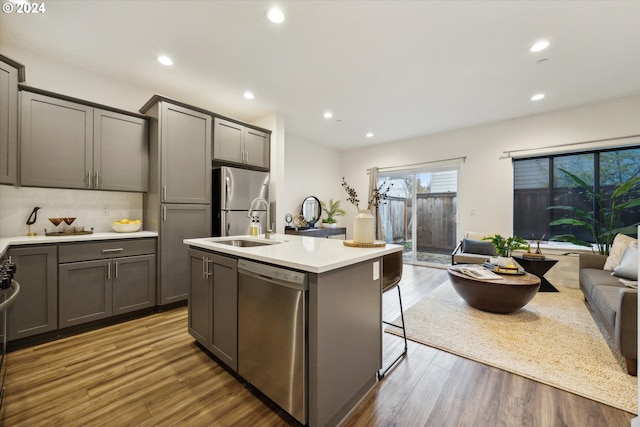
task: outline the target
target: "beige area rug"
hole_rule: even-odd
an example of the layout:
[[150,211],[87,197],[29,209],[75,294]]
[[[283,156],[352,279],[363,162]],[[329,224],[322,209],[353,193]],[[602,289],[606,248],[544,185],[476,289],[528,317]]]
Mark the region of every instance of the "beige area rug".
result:
[[[627,375],[623,358],[607,341],[587,308],[581,290],[559,287],[560,293],[538,293],[530,303],[518,312],[510,314],[496,314],[484,312],[470,307],[455,291],[448,280],[404,313],[408,339],[517,374],[632,413],[638,414],[637,395],[637,378]],[[398,329],[388,330],[398,335]]]

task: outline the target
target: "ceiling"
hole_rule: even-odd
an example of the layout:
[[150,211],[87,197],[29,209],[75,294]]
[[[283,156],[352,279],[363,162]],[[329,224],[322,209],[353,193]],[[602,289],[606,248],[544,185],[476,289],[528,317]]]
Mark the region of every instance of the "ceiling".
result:
[[[274,111],[283,114],[287,134],[341,150],[414,137],[640,93],[640,1],[173,1],[73,1],[47,0],[45,13],[27,15],[0,13],[0,48],[6,43],[80,67],[247,122]],[[264,17],[270,5],[280,5],[287,19],[276,26]],[[528,47],[542,38],[552,42],[547,50],[531,54]],[[175,60],[172,67],[161,66],[155,59],[163,53]],[[532,102],[530,97],[540,91],[547,95],[542,101]],[[254,101],[242,98],[246,89],[255,93]],[[330,120],[322,117],[327,109],[335,114]]]

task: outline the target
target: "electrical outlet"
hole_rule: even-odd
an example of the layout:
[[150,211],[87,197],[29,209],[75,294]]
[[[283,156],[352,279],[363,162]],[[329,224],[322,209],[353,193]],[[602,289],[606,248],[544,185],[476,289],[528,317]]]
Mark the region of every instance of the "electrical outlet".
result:
[[102,208],[102,216],[109,216],[110,214],[110,206],[108,205],[104,205]]

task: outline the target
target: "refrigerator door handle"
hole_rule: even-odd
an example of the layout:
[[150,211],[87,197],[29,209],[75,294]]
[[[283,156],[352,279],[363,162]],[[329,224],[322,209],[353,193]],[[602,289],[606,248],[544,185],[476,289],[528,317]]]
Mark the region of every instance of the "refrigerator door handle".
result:
[[225,187],[224,191],[225,191],[224,205],[224,209],[227,210],[229,209],[229,197],[231,193],[231,183],[229,175],[226,175],[224,179],[225,181]]

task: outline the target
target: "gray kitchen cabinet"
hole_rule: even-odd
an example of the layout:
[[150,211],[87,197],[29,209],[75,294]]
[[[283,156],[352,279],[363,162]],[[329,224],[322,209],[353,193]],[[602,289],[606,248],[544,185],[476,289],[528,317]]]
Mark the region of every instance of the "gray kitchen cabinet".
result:
[[21,184],[27,186],[87,189],[92,187],[91,182],[93,175],[92,166],[93,144],[93,109],[87,106],[22,90],[21,95],[22,108],[20,145],[21,167]]
[[211,235],[211,209],[209,205],[162,204],[162,217],[159,235],[160,243],[160,280],[158,300],[158,305],[162,305],[187,300],[189,289],[189,256],[188,249],[182,241],[186,239],[207,236]]
[[95,177],[94,188],[104,190],[143,192],[148,189],[148,120],[102,109],[94,109],[94,136],[93,165]]
[[28,337],[42,333],[56,330],[58,326],[58,314],[57,249],[55,245],[17,247],[9,249],[9,255],[17,267],[15,278],[21,285],[19,296],[8,311],[8,340],[13,340]]
[[188,284],[189,264],[188,249],[183,243],[184,239],[211,235],[211,120],[211,116],[205,112],[155,94],[139,111],[151,117],[150,126],[149,189],[143,196],[145,224],[148,230],[158,232],[159,240],[157,305],[163,305],[186,302],[188,295]]
[[110,317],[115,315],[155,306],[156,300],[156,270],[155,257],[156,239],[124,239],[59,245],[59,327],[64,328]]
[[113,268],[110,260],[93,260],[59,265],[59,328],[63,328],[105,318],[112,316],[112,284],[111,277]]
[[156,259],[155,255],[142,255],[130,257],[114,259],[115,269],[113,281],[113,314],[117,315],[155,306],[156,304]]
[[194,249],[189,249],[190,279],[188,321],[188,329],[190,334],[230,368],[237,372],[238,361],[237,356],[238,347],[237,338],[238,306],[237,259]]
[[161,165],[162,203],[211,203],[211,116],[166,102],[161,102],[161,157],[160,161]]
[[80,103],[22,90],[21,95],[21,129],[20,144],[21,184],[27,186],[128,191],[146,191],[148,171],[148,124],[146,119],[101,109]]
[[265,169],[269,169],[270,165],[270,134],[238,123],[220,118],[214,118],[213,156],[213,160],[223,162],[230,162],[248,165]]
[[0,60],[0,184],[17,184],[18,142],[18,69],[5,61]]

